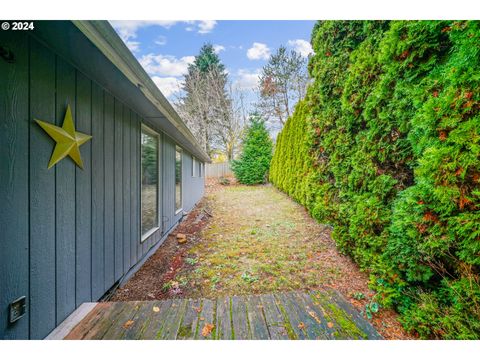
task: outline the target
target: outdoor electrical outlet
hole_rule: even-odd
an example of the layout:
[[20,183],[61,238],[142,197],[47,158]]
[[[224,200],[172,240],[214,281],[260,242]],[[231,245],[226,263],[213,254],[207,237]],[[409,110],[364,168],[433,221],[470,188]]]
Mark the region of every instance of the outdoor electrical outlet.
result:
[[16,322],[18,320],[25,315],[26,311],[26,298],[27,297],[23,296],[14,301],[10,304],[9,313],[9,322],[12,323]]

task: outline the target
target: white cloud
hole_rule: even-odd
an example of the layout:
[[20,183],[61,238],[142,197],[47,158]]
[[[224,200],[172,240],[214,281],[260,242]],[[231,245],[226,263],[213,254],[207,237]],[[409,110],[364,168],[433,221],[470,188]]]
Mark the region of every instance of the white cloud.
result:
[[176,57],[168,55],[154,54],[150,53],[141,57],[139,61],[146,71],[150,76],[165,76],[176,77],[181,76],[187,73],[189,64],[193,63],[195,56],[187,56],[177,59]]
[[136,38],[137,32],[140,28],[152,26],[160,26],[165,28],[169,28],[178,22],[177,21],[165,20],[154,21],[150,20],[146,21],[140,20],[123,20],[121,21],[117,20],[115,21],[110,21],[111,24],[123,40],[132,38]]
[[183,23],[188,24],[188,28],[192,30],[197,30],[198,33],[203,34],[211,32],[213,30],[217,23],[215,20],[191,20],[187,21],[165,20],[118,20],[114,21],[109,21],[123,40],[132,38],[136,38],[138,29],[153,26],[160,26],[167,29],[179,23]]
[[222,51],[225,51],[225,47],[221,45],[216,44],[212,46],[214,47],[213,48],[216,54],[218,54]]
[[125,45],[127,46],[130,51],[135,52],[139,51],[140,47],[140,42],[127,39],[125,40],[124,41]]
[[175,77],[165,77],[153,76],[152,79],[164,96],[169,97],[176,93],[180,92],[181,90],[181,80]]
[[313,51],[311,44],[307,41],[302,39],[298,39],[294,40],[288,40],[287,45],[291,47],[302,56],[307,57],[314,52]]
[[161,46],[166,44],[167,43],[167,39],[166,36],[160,35],[160,37],[159,35],[155,41],[155,45],[156,44]]
[[218,23],[214,20],[202,20],[197,22],[198,26],[198,33],[203,34],[205,34],[211,32],[216,25]]
[[252,47],[247,50],[247,57],[251,60],[261,60],[259,59],[267,60],[270,56],[270,50],[267,45],[262,43],[254,42],[252,46]]
[[243,90],[250,90],[258,88],[259,83],[260,69],[257,69],[252,71],[245,69],[239,69],[237,72],[235,81],[234,82],[234,87]]

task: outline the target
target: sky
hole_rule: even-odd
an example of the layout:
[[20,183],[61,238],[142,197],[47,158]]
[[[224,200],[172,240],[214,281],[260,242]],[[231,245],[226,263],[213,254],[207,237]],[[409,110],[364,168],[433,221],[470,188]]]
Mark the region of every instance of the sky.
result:
[[203,44],[208,43],[212,44],[229,74],[230,80],[234,86],[247,92],[257,87],[259,73],[271,54],[282,44],[306,56],[311,53],[310,36],[315,21],[245,21],[241,20],[233,21],[215,21],[211,20],[189,21],[163,21],[111,21],[111,24],[151,77],[155,83],[169,100],[173,101],[178,97],[183,76],[187,72],[188,64],[192,63]]

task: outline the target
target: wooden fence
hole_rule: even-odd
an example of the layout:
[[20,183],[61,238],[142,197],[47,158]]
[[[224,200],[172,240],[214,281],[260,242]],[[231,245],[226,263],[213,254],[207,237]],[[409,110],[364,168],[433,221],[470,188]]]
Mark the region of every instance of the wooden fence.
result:
[[208,178],[212,178],[210,177],[217,178],[222,177],[229,176],[233,175],[229,162],[225,162],[221,163],[215,163],[209,164],[207,163],[205,167],[205,176]]

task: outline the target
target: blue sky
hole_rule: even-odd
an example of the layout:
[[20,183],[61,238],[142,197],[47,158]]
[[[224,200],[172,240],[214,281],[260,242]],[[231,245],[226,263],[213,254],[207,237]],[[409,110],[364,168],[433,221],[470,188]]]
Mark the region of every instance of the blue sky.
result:
[[188,66],[198,53],[200,48],[204,43],[208,42],[214,45],[219,56],[229,72],[230,79],[233,85],[243,90],[248,91],[256,88],[260,70],[267,61],[270,54],[274,52],[282,44],[295,50],[306,56],[311,52],[310,41],[310,35],[315,21],[213,21],[209,20],[191,21],[164,21],[111,21],[112,25],[120,36],[137,58],[167,98],[174,100],[179,93],[179,87]]

